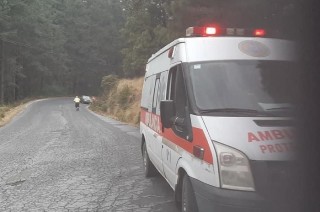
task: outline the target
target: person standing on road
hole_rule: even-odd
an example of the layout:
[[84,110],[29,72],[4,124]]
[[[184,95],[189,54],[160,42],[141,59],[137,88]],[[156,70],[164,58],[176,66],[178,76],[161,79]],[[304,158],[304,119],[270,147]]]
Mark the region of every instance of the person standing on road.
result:
[[80,99],[77,95],[74,99],[76,109],[77,108],[79,108]]

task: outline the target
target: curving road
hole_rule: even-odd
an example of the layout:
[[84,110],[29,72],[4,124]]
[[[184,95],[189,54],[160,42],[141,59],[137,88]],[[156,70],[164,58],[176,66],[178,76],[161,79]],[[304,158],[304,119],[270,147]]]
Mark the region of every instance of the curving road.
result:
[[161,176],[148,179],[144,177],[140,148],[139,132],[137,128],[97,115],[88,110],[85,106],[81,105],[80,111],[75,111],[72,99],[68,98],[58,98],[33,102],[9,124],[4,127],[0,128],[0,211],[142,211],[163,211],[174,212],[178,211],[173,200],[173,191]]

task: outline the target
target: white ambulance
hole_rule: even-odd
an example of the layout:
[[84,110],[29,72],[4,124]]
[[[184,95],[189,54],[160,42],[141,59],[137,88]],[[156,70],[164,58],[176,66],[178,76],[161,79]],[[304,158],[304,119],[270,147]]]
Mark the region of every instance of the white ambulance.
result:
[[189,27],[185,38],[177,39],[152,55],[147,64],[142,95],[140,128],[142,139],[141,147],[146,177],[159,173],[164,177],[175,192],[175,200],[183,211],[272,211],[276,208],[283,210],[288,203],[286,199],[292,191],[290,180],[291,161],[293,157],[293,125],[292,116],[294,101],[297,92],[298,70],[294,57],[294,45],[291,41],[267,37],[267,31],[260,29],[251,30],[235,28],[199,27]]

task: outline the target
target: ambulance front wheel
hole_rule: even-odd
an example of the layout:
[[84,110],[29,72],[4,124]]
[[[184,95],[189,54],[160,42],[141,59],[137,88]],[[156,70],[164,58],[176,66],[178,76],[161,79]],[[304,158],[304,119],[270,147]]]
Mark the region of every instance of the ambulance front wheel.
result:
[[145,177],[151,177],[156,175],[157,171],[153,164],[152,163],[148,155],[146,146],[146,142],[144,142],[143,147],[143,162],[145,173]]
[[182,195],[181,208],[182,212],[198,212],[198,209],[194,192],[189,176],[186,173],[183,178],[182,187]]

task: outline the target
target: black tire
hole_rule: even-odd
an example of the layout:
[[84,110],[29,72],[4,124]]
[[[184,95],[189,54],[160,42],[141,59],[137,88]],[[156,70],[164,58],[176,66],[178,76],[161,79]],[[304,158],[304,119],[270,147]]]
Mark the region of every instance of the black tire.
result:
[[157,171],[150,159],[147,152],[146,143],[144,142],[142,150],[143,162],[145,173],[145,177],[152,177],[156,175],[157,173]]
[[181,211],[184,212],[198,212],[198,209],[194,192],[189,176],[186,173],[183,178],[182,187],[182,194],[181,207]]

